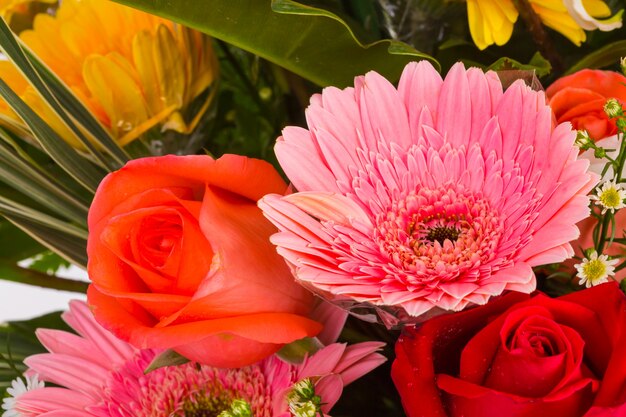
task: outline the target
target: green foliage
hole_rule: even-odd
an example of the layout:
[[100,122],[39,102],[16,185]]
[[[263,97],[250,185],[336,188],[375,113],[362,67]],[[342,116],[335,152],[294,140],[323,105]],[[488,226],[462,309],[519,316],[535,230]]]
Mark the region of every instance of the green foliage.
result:
[[408,61],[432,58],[401,42],[387,39],[364,44],[361,38],[367,32],[345,21],[336,14],[321,8],[290,0],[206,0],[199,8],[196,0],[182,0],[166,3],[149,0],[116,0],[122,3],[165,17],[202,31],[208,34],[261,57],[320,85],[346,86],[351,84],[353,77],[374,69],[392,80],[397,78]]
[[48,274],[55,274],[59,269],[64,268],[68,268],[71,264],[57,254],[53,252],[48,250],[38,254],[32,258],[33,261],[28,267],[33,270]]
[[502,57],[488,67],[488,69],[496,71],[511,70],[534,71],[537,77],[542,77],[548,75],[551,71],[552,68],[550,62],[545,59],[538,51],[531,59],[528,64],[523,64],[513,59],[506,57]]
[[4,392],[6,388],[10,386],[12,380],[21,375],[26,368],[22,361],[27,357],[34,354],[46,352],[46,350],[37,339],[34,332],[38,328],[51,328],[72,331],[62,320],[59,312],[49,314],[29,320],[21,321],[16,321],[0,324],[0,393]]
[[604,46],[590,53],[569,68],[566,73],[570,74],[585,68],[600,68],[614,66],[619,62],[620,58],[626,56],[626,40],[619,40]]
[[[29,51],[24,48],[2,19],[0,21],[0,49],[14,64],[75,136],[75,140],[83,144],[85,153],[76,150],[67,143],[18,96],[4,81],[0,79],[0,94],[27,126],[28,131],[2,117],[12,130],[0,129],[0,214],[35,240],[70,261],[79,265],[86,265],[86,220],[88,208],[94,192],[104,175],[112,169],[119,167],[127,158],[125,154],[67,87],[42,63]],[[18,260],[3,256],[0,260],[5,274],[0,274],[0,279],[18,280],[21,275],[27,282],[32,282],[38,271],[27,271],[15,265]]]

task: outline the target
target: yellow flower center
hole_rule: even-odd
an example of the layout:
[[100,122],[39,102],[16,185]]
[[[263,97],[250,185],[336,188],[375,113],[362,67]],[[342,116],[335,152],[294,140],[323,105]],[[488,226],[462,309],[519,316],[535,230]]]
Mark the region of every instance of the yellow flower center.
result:
[[620,195],[617,189],[613,187],[611,187],[601,193],[599,199],[602,205],[607,208],[612,209],[619,207],[622,202]]
[[583,272],[587,278],[587,280],[593,283],[601,278],[606,275],[606,265],[602,260],[598,259],[590,260],[590,261],[583,265]]

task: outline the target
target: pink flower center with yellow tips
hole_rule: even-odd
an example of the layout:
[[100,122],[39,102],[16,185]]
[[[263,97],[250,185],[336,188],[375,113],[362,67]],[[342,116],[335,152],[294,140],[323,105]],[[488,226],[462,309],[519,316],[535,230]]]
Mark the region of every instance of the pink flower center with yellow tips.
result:
[[488,261],[493,257],[502,232],[502,223],[498,214],[481,194],[466,192],[462,187],[451,185],[437,189],[422,188],[393,204],[390,210],[377,216],[377,238],[381,251],[387,255],[392,265],[397,267],[394,272],[408,271],[407,281],[420,282],[438,280],[451,280],[468,270]]

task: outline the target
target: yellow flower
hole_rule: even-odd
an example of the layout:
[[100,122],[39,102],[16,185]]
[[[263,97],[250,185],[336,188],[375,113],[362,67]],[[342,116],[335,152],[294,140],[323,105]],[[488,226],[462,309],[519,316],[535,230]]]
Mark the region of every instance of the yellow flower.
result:
[[[215,89],[207,91],[215,82],[218,70],[216,58],[209,38],[200,33],[157,17],[115,3],[109,0],[62,0],[55,16],[40,14],[36,16],[33,29],[21,33],[20,38],[81,100],[123,147],[157,125],[163,130],[172,130],[182,133],[191,133],[207,110]],[[38,95],[10,69],[9,64],[0,66],[0,76],[63,137],[75,146],[79,146],[72,135],[41,101]],[[195,114],[188,114],[192,101]],[[193,102],[202,95],[201,103]],[[4,111],[10,118],[12,112]]]
[[[621,11],[610,18],[612,12],[603,0],[528,0],[532,7],[544,24],[565,36],[578,46],[587,39],[585,30],[599,29],[605,31],[612,30],[621,26]],[[493,44],[500,45],[507,43],[512,34],[514,25],[518,18],[518,12],[512,0],[467,0],[468,17],[470,32],[475,44],[482,50]],[[605,20],[597,20],[597,18],[609,18]]]
[[14,13],[22,13],[27,12],[29,3],[37,2],[44,3],[56,3],[56,0],[0,0],[0,17],[2,17],[8,21],[10,21]]

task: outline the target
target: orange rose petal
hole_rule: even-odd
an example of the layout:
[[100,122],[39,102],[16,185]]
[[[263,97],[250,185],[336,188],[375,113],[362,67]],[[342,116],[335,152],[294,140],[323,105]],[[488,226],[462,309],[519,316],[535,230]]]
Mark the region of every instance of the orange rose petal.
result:
[[132,254],[130,239],[128,239],[128,233],[134,226],[135,228],[140,220],[147,216],[160,210],[151,208],[149,209],[140,209],[123,215],[117,216],[110,220],[107,226],[103,231],[101,235],[101,239],[108,249],[113,253],[123,262],[130,266],[135,272],[150,289],[152,291],[159,293],[170,291],[174,284],[173,280],[155,272],[151,269],[139,264]]
[[562,118],[565,113],[575,106],[589,102],[601,101],[603,105],[606,100],[602,95],[589,90],[577,88],[566,88],[556,93],[550,100],[550,105],[559,121],[566,120]]
[[182,206],[181,201],[188,201],[189,198],[194,198],[194,190],[188,187],[170,187],[166,188],[158,188],[148,189],[134,195],[129,196],[117,204],[107,217],[110,218],[120,214],[124,214],[140,208],[163,207],[169,207]]
[[[209,272],[213,261],[213,250],[210,244],[203,235],[199,233],[199,229],[190,230],[192,226],[186,224],[190,221],[186,219],[185,230],[180,251],[182,256],[176,276],[175,289],[176,293],[192,296],[196,291]],[[197,223],[193,226],[197,227]]]
[[[272,245],[267,244],[270,235],[275,232],[274,227],[266,221],[261,212],[253,202],[246,203],[227,197],[225,192],[208,188],[205,195],[200,226],[214,247],[219,248],[212,273],[202,284],[198,290],[194,299],[184,311],[179,320],[187,321],[186,317],[206,317],[206,314],[223,316],[262,311],[286,311],[301,314],[308,314],[312,304],[312,295],[308,291],[296,284],[287,266],[277,253]],[[252,298],[255,302],[249,303]]]
[[180,199],[179,202],[196,220],[198,222],[201,214],[201,209],[202,203],[199,201],[193,201]]
[[[269,192],[283,194],[288,187],[270,163],[260,160],[252,159],[237,155],[225,155],[216,161],[205,155],[195,155],[182,158],[174,155],[144,158],[129,161],[124,167],[112,174],[107,175],[101,183],[89,213],[89,223],[95,222],[115,211],[116,206],[128,198],[147,190],[174,187],[195,188],[200,193],[206,183],[216,184],[225,189],[256,201]],[[102,191],[108,189],[120,192],[109,193]],[[202,199],[199,194],[197,200]]]
[[215,167],[211,172],[210,183],[215,184],[224,189],[233,193],[239,194],[256,202],[258,200],[266,194],[273,193],[284,194],[287,188],[287,184],[282,179],[272,165],[265,161],[227,154],[215,161]]
[[591,90],[607,98],[614,97],[626,103],[626,77],[614,71],[606,71],[585,69],[565,77],[560,78],[549,87],[546,91],[547,97],[551,98],[559,91],[568,88],[579,88]]
[[[146,293],[138,293],[110,291],[105,288],[101,288],[94,285],[94,286],[101,294],[112,297],[135,302],[146,309],[150,311],[151,315],[158,320],[162,317],[173,314],[190,302],[190,296],[168,294]],[[149,306],[155,304],[154,308]],[[157,313],[152,314],[152,310]]]
[[157,328],[150,327],[154,320],[139,304],[132,302],[126,303],[122,300],[107,296],[91,285],[88,291],[88,301],[92,308],[98,322],[121,338],[140,348],[170,348],[196,342],[210,336],[220,334],[231,334],[263,343],[284,344],[306,337],[313,337],[321,331],[322,327],[320,323],[298,315],[283,313],[266,313],[254,314],[215,320],[205,320],[173,326]]
[[253,364],[273,354],[281,348],[284,344],[263,343],[230,334],[221,334],[219,335],[210,336],[199,341],[180,346],[172,347],[175,351],[192,361],[209,365],[214,367],[225,368],[241,367]]
[[579,116],[588,114],[592,113],[598,117],[602,117],[608,119],[605,115],[603,108],[604,104],[606,100],[604,99],[586,102],[579,104],[567,110],[559,119],[565,121]]
[[591,139],[595,140],[599,140],[617,133],[617,129],[614,123],[604,118],[598,118],[592,114],[579,117],[572,120],[573,127],[580,130],[584,129],[587,131]]
[[116,207],[130,197],[152,189],[166,189],[172,187],[178,187],[192,189],[196,189],[199,193],[197,200],[201,200],[201,194],[205,184],[208,180],[215,161],[211,157],[203,155],[189,156],[183,158],[173,155],[168,156],[143,158],[132,160],[119,170],[106,176],[100,184],[93,202],[90,208],[88,219],[89,225],[96,223],[102,218],[108,216],[115,211]]
[[[117,298],[125,299],[124,298],[131,300],[144,309],[152,316],[159,321],[162,317],[167,317],[171,315],[185,307],[189,300],[188,297],[175,298],[171,296],[163,296],[160,294],[127,294],[123,295],[116,295]],[[143,295],[156,295],[156,297],[150,298],[144,298]]]
[[[124,292],[147,292],[149,289],[136,273],[130,266],[123,262],[98,238],[92,236],[100,236],[103,228],[103,224],[99,224],[90,228],[90,238],[87,244],[87,252],[89,257],[88,264],[88,273],[92,282],[96,283],[100,286],[118,290]],[[118,279],[121,275],[124,279]],[[107,223],[105,221],[100,223]]]
[[[138,305],[131,301],[117,299],[101,293],[93,284],[88,287],[87,295],[88,303],[93,312],[96,319],[101,325],[121,339],[128,342],[137,338],[135,332],[142,329],[148,328],[156,323],[156,320],[142,308]],[[141,348],[149,348],[149,346],[144,346]]]
[[156,328],[143,327],[133,332],[134,339],[130,342],[137,346],[149,346],[153,348],[169,348],[195,342],[212,335],[227,333],[264,343],[285,344],[306,337],[313,337],[321,331],[322,324],[302,316],[286,313],[259,313],[211,320],[202,320],[182,324]]
[[[102,242],[102,236],[107,233],[112,233],[111,231],[104,233],[109,226],[110,217],[106,217],[103,221],[89,223],[90,238],[88,242],[87,251],[89,258],[88,270],[92,280],[100,286],[127,292],[147,292],[148,288],[131,266],[122,261],[109,250]],[[176,205],[185,202],[182,206],[194,215],[199,212],[200,202],[188,202],[179,199],[189,195],[190,190],[186,187],[150,190],[128,198],[123,201],[115,208],[116,212],[123,213],[131,212],[143,204],[164,205]],[[119,236],[124,243],[126,240],[126,231],[118,231]],[[125,279],[118,279],[122,275]]]

